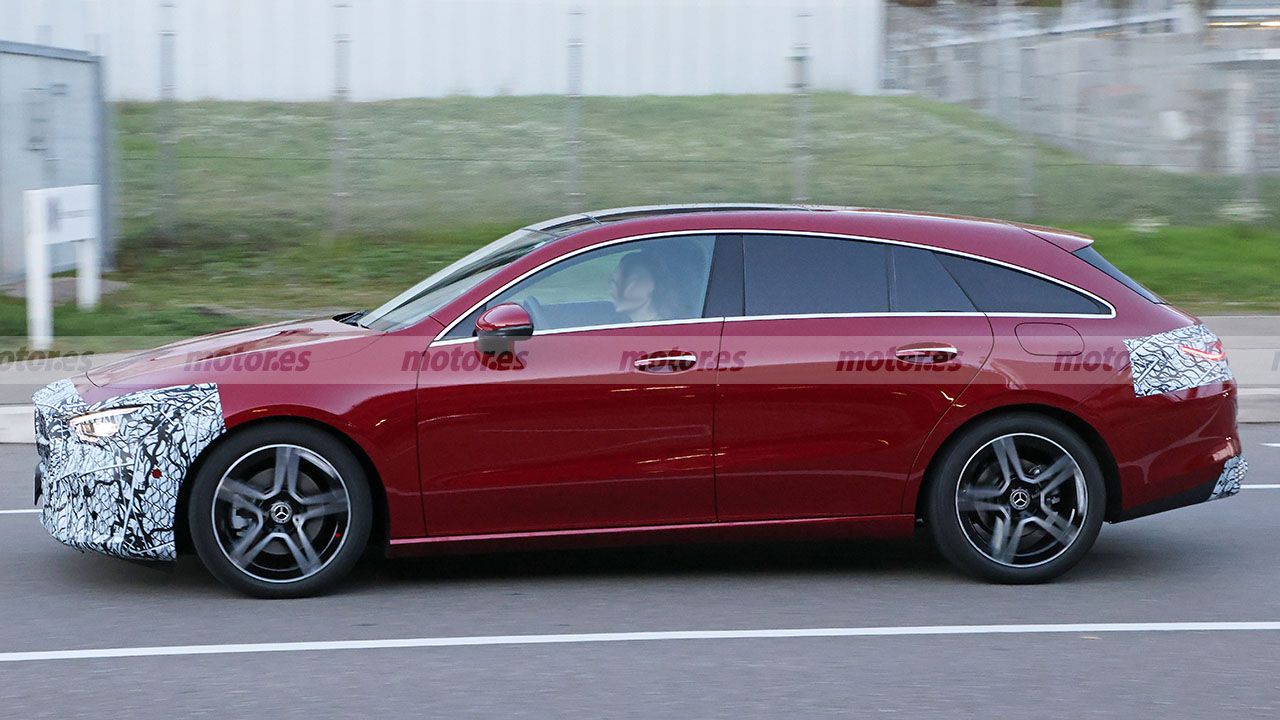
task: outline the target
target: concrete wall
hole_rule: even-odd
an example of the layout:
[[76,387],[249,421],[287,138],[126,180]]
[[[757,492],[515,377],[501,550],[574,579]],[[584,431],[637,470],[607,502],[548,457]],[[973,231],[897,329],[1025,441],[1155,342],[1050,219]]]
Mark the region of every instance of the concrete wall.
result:
[[[335,32],[340,28],[351,35],[352,100],[367,100],[454,95],[555,94],[566,92],[570,10],[583,8],[584,91],[594,95],[750,93],[785,93],[790,78],[787,62],[797,40],[797,12],[808,9],[813,85],[819,89],[869,94],[880,90],[883,48],[884,0],[348,0],[349,10],[337,11],[333,0],[175,0],[176,94],[179,100],[209,99],[302,101],[328,99],[333,93]],[[50,44],[99,52],[108,58],[108,91],[112,99],[153,100],[159,96],[162,0],[0,0],[0,39]]]
[[[1240,33],[1162,33],[1123,35],[1018,38],[1004,45],[1000,39],[899,49],[890,53],[892,82],[923,95],[976,108],[1054,145],[1074,150],[1095,161],[1183,172],[1243,174],[1256,167],[1263,172],[1280,172],[1280,137],[1273,115],[1280,92],[1280,62],[1228,63],[1216,60],[1244,48],[1275,44],[1280,31]],[[1011,60],[1001,61],[1007,51]]]

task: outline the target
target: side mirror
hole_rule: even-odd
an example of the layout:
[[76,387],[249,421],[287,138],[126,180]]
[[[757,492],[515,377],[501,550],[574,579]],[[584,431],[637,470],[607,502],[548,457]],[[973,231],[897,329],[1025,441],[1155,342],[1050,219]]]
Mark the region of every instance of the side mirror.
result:
[[534,331],[533,321],[526,310],[517,303],[503,303],[487,310],[476,321],[477,350],[485,354],[495,354],[512,351],[514,342],[531,337]]

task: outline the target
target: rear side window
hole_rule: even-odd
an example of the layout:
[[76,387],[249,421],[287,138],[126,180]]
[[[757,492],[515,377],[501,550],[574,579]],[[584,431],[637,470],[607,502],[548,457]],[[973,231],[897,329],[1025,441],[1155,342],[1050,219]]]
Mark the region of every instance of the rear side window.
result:
[[1106,314],[1109,310],[1097,301],[1083,294],[1028,273],[989,263],[939,252],[939,259],[980,311],[987,312],[1012,313],[1092,314]]
[[756,235],[744,237],[745,313],[750,315],[830,314],[853,313],[882,313],[888,311],[887,250],[884,245],[839,239],[799,236]]
[[1073,253],[1097,269],[1105,273],[1151,302],[1159,304],[1164,304],[1163,300],[1148,289],[1132,279],[1117,268],[1107,260],[1090,245]]
[[942,265],[934,253],[924,249],[905,247],[893,247],[891,251],[890,284],[891,308],[893,312],[973,312],[976,308],[960,287]]

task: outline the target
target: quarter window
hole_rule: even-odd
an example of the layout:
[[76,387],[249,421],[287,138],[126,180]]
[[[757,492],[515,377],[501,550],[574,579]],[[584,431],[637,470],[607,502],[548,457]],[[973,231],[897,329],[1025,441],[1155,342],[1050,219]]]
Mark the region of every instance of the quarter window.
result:
[[744,237],[745,313],[749,316],[862,313],[882,313],[888,311],[887,253],[884,245],[853,240],[800,236],[758,235]]
[[1074,252],[1074,254],[1129,288],[1152,303],[1163,304],[1163,300],[1151,291],[1122,272],[1099,253],[1091,245]]
[[990,263],[938,252],[939,259],[980,311],[1004,313],[1106,314],[1107,308],[1092,298],[1063,286],[1028,273]]

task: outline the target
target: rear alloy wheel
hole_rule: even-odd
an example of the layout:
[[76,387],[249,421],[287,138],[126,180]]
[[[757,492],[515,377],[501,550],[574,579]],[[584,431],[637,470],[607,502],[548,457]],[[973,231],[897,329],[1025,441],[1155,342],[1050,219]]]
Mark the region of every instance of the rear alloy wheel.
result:
[[1039,415],[1021,414],[997,418],[968,430],[951,445],[931,480],[925,519],[942,554],[960,568],[980,578],[998,582],[1029,583],[1053,579],[1075,565],[1091,547],[1100,529],[1105,509],[1105,485],[1095,456],[1073,430],[1054,420]]
[[249,431],[216,448],[197,477],[188,512],[193,542],[203,562],[216,577],[233,588],[258,597],[300,597],[325,590],[349,571],[366,547],[371,521],[371,504],[367,483],[360,465],[346,448],[318,429],[288,425],[274,425]]

